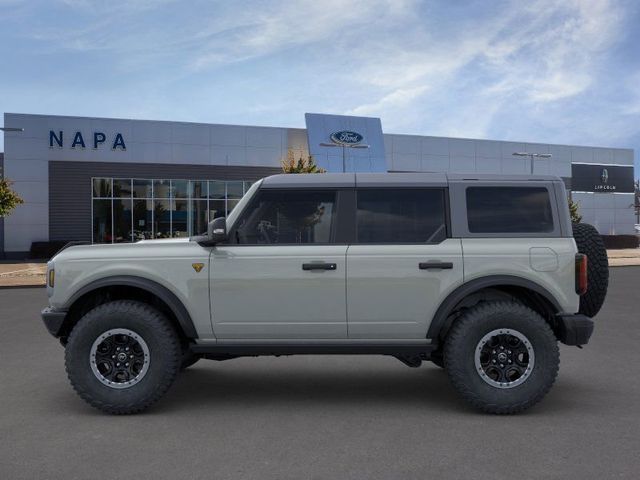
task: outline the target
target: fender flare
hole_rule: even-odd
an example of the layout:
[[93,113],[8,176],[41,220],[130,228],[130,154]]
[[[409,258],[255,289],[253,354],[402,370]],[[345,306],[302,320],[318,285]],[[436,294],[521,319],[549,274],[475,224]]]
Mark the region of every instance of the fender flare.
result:
[[184,335],[189,338],[197,338],[198,334],[193,324],[191,317],[183,303],[175,294],[161,284],[143,277],[123,275],[117,275],[103,278],[93,281],[85,285],[73,294],[66,303],[64,308],[68,310],[75,302],[85,295],[95,290],[110,286],[126,286],[140,288],[161,299],[169,308],[175,316]]
[[448,317],[458,303],[468,296],[476,292],[486,288],[500,286],[513,286],[526,288],[540,295],[551,304],[556,313],[561,312],[561,307],[555,298],[547,289],[532,281],[521,277],[509,275],[493,275],[472,280],[461,285],[448,295],[441,303],[433,317],[427,333],[427,338],[433,339],[437,339],[445,326]]

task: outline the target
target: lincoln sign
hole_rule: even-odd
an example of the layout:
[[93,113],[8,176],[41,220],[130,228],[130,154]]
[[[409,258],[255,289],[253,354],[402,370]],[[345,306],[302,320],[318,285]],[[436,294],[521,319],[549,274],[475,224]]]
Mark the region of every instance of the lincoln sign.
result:
[[634,187],[633,166],[615,165],[607,164],[603,165],[593,164],[584,164],[574,163],[572,166],[572,175],[571,186],[573,191],[578,191],[600,193],[634,193]]

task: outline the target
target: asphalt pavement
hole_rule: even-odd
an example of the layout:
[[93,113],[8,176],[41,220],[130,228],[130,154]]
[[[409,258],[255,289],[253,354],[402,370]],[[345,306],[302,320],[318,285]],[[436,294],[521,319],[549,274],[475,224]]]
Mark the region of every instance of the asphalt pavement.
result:
[[63,347],[45,331],[38,312],[46,303],[46,291],[40,288],[0,290],[0,479],[183,478],[198,479],[422,479],[429,478],[492,479],[589,479],[640,478],[640,373],[640,267],[620,267],[611,270],[611,286],[605,306],[596,319],[596,330],[590,344],[582,350],[562,345],[560,375],[549,395],[537,406],[522,415],[504,417],[475,413],[455,394],[443,371],[429,363],[412,370],[391,357],[359,356],[305,356],[239,359],[222,362],[202,361],[183,373],[165,398],[145,414],[121,417],[105,415],[85,404],[69,386],[63,366]]

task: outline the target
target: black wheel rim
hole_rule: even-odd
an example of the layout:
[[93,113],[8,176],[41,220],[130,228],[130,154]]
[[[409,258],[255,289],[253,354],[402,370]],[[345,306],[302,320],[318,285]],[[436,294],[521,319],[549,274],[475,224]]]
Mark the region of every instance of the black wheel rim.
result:
[[130,387],[141,381],[148,371],[150,359],[149,349],[143,338],[134,331],[127,329],[112,329],[103,333],[94,341],[90,353],[90,363],[92,371],[99,381],[110,388],[121,389]]
[[512,388],[525,382],[533,370],[535,359],[534,351],[530,341],[521,333],[512,329],[497,329],[488,333],[478,342],[475,352],[475,363],[476,371],[485,382],[496,388]]

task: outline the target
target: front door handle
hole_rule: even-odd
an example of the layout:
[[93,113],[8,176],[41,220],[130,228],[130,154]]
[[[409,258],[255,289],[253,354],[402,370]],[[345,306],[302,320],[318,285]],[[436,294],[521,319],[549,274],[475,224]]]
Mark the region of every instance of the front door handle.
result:
[[453,263],[451,262],[427,261],[429,262],[423,262],[419,263],[419,269],[421,270],[438,269],[452,269],[453,267]]
[[335,263],[313,262],[315,263],[303,263],[302,265],[302,269],[306,271],[315,270],[336,270],[337,268],[337,264]]

